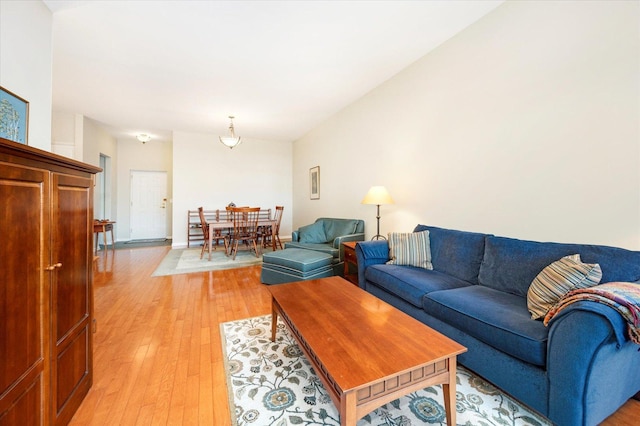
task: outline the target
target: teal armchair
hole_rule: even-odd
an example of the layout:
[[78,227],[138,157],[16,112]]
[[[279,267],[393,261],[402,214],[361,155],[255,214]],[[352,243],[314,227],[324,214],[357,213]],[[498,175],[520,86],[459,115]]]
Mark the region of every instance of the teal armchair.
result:
[[364,221],[357,219],[325,218],[319,218],[312,224],[304,226],[292,232],[292,242],[285,242],[285,248],[298,248],[318,251],[333,255],[332,266],[333,264],[334,274],[342,276],[344,271],[344,251],[342,245],[343,242],[352,241],[363,241],[365,237],[364,230]]

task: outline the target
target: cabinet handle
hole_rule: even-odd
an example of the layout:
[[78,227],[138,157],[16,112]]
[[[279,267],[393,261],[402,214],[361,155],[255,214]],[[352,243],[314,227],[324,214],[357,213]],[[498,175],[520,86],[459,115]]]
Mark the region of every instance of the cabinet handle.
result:
[[52,271],[58,268],[62,267],[62,263],[56,263],[56,264],[46,267],[45,270],[50,271]]

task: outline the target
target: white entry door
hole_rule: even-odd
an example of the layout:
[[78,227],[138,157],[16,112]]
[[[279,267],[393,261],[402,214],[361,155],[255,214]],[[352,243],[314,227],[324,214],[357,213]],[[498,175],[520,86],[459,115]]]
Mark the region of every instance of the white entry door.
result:
[[130,178],[131,192],[130,221],[130,238],[133,240],[156,239],[166,238],[167,234],[167,172],[157,171],[136,171],[132,170]]

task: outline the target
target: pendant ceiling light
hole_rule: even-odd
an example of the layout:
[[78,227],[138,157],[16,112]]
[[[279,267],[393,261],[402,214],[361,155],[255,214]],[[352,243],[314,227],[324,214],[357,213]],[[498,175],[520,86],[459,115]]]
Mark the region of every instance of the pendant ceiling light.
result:
[[138,140],[144,144],[147,142],[148,142],[151,140],[151,136],[147,134],[139,134],[136,136],[137,140]]
[[232,149],[241,143],[241,137],[237,137],[235,134],[233,123],[234,116],[229,116],[230,120],[229,130],[231,135],[225,137],[224,135],[219,137],[221,143],[228,147]]

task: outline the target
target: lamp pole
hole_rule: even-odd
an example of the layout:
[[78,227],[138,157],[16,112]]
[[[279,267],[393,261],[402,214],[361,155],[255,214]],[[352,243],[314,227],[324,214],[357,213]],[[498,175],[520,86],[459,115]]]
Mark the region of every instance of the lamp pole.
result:
[[380,234],[380,229],[379,231],[380,225],[380,204],[377,204],[377,217],[376,215],[377,223],[377,233],[373,238],[372,236],[372,240],[379,240],[381,239],[386,240],[386,238]]
[[393,204],[394,202],[384,186],[372,186],[367,193],[361,203],[364,204],[377,205],[377,213],[376,217],[377,221],[377,231],[376,235],[372,237],[372,240],[381,240],[379,239],[387,240],[384,236],[380,234],[380,205],[385,204]]

